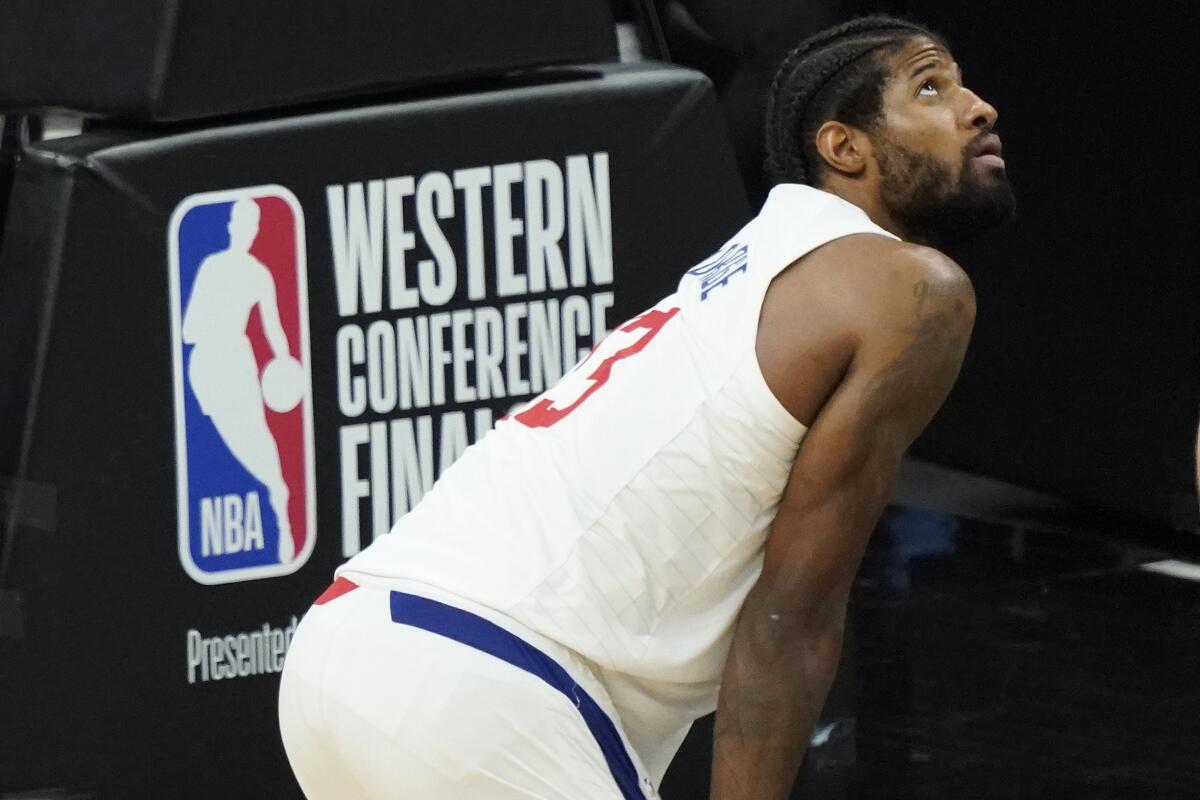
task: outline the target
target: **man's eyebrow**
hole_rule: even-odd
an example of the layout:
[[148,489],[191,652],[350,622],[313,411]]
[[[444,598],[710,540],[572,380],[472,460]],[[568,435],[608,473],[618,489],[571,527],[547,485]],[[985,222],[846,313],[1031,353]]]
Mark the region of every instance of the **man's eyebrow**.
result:
[[913,79],[925,72],[938,69],[941,65],[938,61],[927,61],[915,69],[910,76],[910,79]]

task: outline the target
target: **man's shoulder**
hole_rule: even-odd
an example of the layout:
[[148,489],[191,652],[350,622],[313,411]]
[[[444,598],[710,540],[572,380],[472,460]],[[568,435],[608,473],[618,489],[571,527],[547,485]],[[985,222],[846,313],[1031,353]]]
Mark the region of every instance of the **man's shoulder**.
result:
[[833,241],[811,254],[811,279],[822,287],[822,294],[847,299],[846,308],[852,319],[867,329],[907,323],[915,312],[957,309],[965,315],[974,314],[974,290],[967,273],[951,258],[937,249],[874,234],[856,234]]
[[885,282],[890,278],[918,278],[938,282],[958,280],[966,277],[965,272],[952,258],[934,248],[873,233],[856,233],[833,240],[812,252],[806,259],[812,264],[811,268],[830,280],[856,280],[864,283]]

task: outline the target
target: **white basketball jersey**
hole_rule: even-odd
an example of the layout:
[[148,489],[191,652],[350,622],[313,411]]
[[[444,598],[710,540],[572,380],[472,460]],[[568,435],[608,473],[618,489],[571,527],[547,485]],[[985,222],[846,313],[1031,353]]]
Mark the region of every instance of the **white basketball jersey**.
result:
[[713,709],[737,613],[760,572],[764,542],[806,428],[788,413],[765,384],[754,350],[761,307],[770,281],[789,264],[829,241],[855,233],[889,234],[872,223],[862,210],[831,194],[798,184],[774,188],[760,214],[711,257],[684,274],[676,292],[615,330],[554,387],[508,417],[463,455],[397,526],[343,566],[338,574],[423,582],[498,611],[578,652],[591,662],[619,709],[628,735],[657,781],[693,719]]

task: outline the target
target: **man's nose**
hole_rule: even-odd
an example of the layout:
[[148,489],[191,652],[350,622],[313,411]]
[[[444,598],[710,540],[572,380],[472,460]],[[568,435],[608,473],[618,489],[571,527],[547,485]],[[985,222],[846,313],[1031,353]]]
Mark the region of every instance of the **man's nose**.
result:
[[989,130],[994,127],[998,118],[998,112],[996,108],[969,90],[964,90],[970,100],[966,105],[966,120],[968,126],[980,130]]

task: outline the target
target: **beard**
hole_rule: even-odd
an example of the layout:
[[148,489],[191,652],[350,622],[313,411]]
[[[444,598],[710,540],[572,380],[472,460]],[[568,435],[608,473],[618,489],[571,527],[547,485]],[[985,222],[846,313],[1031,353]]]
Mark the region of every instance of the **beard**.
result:
[[892,218],[900,225],[908,240],[942,249],[963,243],[1012,219],[1015,214],[1016,200],[1004,169],[979,170],[972,162],[972,146],[965,147],[957,181],[953,179],[950,167],[929,154],[911,150],[895,142],[885,141],[877,156],[881,177],[881,200]]

